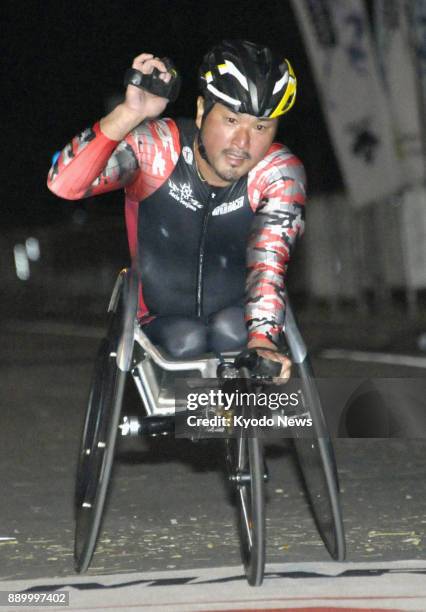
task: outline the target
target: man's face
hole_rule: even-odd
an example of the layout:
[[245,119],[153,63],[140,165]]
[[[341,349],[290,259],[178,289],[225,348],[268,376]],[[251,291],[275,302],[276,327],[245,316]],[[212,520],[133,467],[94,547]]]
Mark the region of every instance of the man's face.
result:
[[[209,183],[218,185],[232,183],[245,175],[263,158],[270,147],[276,134],[278,119],[260,119],[248,114],[236,113],[220,103],[216,103],[208,114],[202,125],[202,140],[210,166],[197,154],[197,161],[202,174]],[[200,129],[204,110],[204,100],[199,97],[196,124]]]

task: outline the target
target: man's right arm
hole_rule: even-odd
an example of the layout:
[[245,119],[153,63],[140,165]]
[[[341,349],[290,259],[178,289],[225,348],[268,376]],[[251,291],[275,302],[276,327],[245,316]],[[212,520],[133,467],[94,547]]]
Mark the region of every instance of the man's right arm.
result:
[[[86,130],[72,140],[63,150],[51,168],[48,177],[48,187],[54,194],[67,199],[78,199],[121,188],[133,181],[139,168],[137,150],[130,132],[145,119],[157,117],[166,107],[168,100],[150,93],[130,84],[126,91],[125,101],[90,129]],[[146,74],[150,74],[155,68],[159,70],[164,81],[171,80],[163,62],[151,54],[144,53],[135,58],[132,67]]]
[[138,169],[138,163],[132,148],[126,140],[120,143],[105,136],[98,123],[76,136],[65,147],[50,169],[47,184],[49,189],[58,196],[67,199],[74,200],[102,193],[121,188],[130,181]]

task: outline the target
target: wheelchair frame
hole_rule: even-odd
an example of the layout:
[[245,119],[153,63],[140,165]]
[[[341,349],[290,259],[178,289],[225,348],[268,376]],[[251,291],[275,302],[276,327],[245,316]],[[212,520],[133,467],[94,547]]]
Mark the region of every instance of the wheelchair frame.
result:
[[[149,340],[137,322],[138,288],[139,284],[136,270],[121,270],[115,284],[108,310],[112,316],[108,335],[103,340],[98,355],[81,444],[77,476],[75,503],[76,515],[75,558],[77,571],[84,571],[88,568],[94,552],[100,529],[113,460],[117,432],[120,428],[122,435],[138,435],[158,433],[172,433],[177,415],[172,391],[174,375],[187,372],[200,378],[216,378],[220,359],[209,355],[198,359],[180,360],[167,357]],[[300,379],[304,399],[312,418],[315,430],[315,438],[294,438],[296,450],[314,517],[327,550],[334,559],[343,560],[345,556],[345,542],[339,495],[335,458],[307,350],[286,293],[286,317],[285,334],[294,367]],[[263,579],[265,560],[265,532],[264,485],[267,478],[264,465],[262,443],[254,431],[252,435],[225,440],[229,482],[234,485],[240,507],[240,528],[242,547],[242,557],[249,584],[260,585]],[[147,414],[138,423],[125,417],[120,421],[125,378],[130,371]],[[233,360],[235,352],[223,355],[226,361]],[[244,370],[239,376],[249,379],[250,373]],[[134,356],[138,350],[142,353],[141,358]]]

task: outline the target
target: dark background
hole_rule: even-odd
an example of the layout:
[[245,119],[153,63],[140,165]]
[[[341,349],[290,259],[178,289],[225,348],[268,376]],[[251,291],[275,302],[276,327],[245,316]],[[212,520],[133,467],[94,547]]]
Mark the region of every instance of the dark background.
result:
[[[60,149],[77,133],[104,115],[108,98],[121,92],[123,74],[135,55],[145,51],[173,58],[183,74],[183,87],[179,100],[165,111],[168,116],[194,116],[197,71],[203,55],[212,44],[223,38],[244,38],[268,45],[290,58],[298,79],[298,95],[295,107],[281,122],[279,139],[300,156],[307,169],[309,194],[339,189],[341,179],[327,133],[316,89],[298,28],[288,0],[277,0],[253,3],[248,0],[177,1],[157,0],[148,2],[125,0],[73,2],[58,0],[32,2],[22,1],[3,3],[4,31],[2,46],[3,133],[1,190],[2,220],[6,226],[39,226],[66,219],[82,204],[68,203],[51,195],[44,184],[53,153]],[[114,215],[121,214],[122,194],[110,194],[90,203],[90,215]]]
[[[46,178],[53,153],[64,146],[70,138],[104,114],[107,99],[120,92],[123,74],[135,55],[145,51],[172,57],[180,68],[185,82],[180,100],[166,111],[171,115],[194,115],[197,69],[208,46],[225,37],[243,37],[279,48],[293,63],[300,87],[295,108],[283,118],[280,138],[305,162],[310,194],[340,189],[341,181],[320,108],[318,94],[289,1],[214,0],[210,2],[182,0],[129,1],[11,0],[0,3],[1,22],[2,120],[0,271],[0,326],[2,390],[0,394],[1,440],[0,478],[4,489],[1,534],[18,538],[3,548],[0,570],[8,577],[69,576],[72,571],[72,497],[75,460],[96,347],[106,325],[103,318],[116,274],[128,257],[122,211],[123,193],[108,194],[83,203],[65,202],[47,191]],[[181,553],[180,567],[200,566],[200,556],[213,566],[240,562],[231,508],[222,504],[221,476],[205,451],[200,463],[200,450],[165,450],[166,440],[147,458],[147,450],[138,450],[147,470],[125,462],[118,466],[115,497],[106,524],[105,538],[93,571],[116,572],[166,568],[168,563],[177,563],[173,551]],[[350,560],[424,559],[425,487],[424,444],[402,440],[344,441],[337,447]],[[426,329],[383,302],[359,302],[357,311],[334,300],[329,307],[318,306],[309,296],[294,302],[319,377],[417,377],[422,370],[381,364],[322,359],[323,347],[411,353],[418,349],[417,338]],[[269,492],[270,561],[326,560],[325,553],[307,508],[292,457],[276,455],[271,462],[272,487]],[[17,279],[14,245],[23,246],[30,235],[39,239],[41,260],[31,262],[31,277],[25,281]],[[152,532],[158,533],[178,516],[177,548],[166,548],[163,539],[148,545]],[[330,224],[331,253],[338,254],[344,239],[334,214],[336,202],[327,213]],[[415,411],[424,406],[411,401],[401,407],[415,429]],[[194,516],[202,518],[202,538],[188,520],[188,499]],[[331,262],[321,250],[313,256],[326,269]],[[378,266],[369,277],[381,289]],[[206,548],[209,541],[226,543],[226,547]],[[371,250],[378,249],[372,222]],[[396,263],[400,255],[396,247],[391,251]],[[366,269],[361,267],[360,277],[365,283]],[[344,266],[336,287],[347,271]]]

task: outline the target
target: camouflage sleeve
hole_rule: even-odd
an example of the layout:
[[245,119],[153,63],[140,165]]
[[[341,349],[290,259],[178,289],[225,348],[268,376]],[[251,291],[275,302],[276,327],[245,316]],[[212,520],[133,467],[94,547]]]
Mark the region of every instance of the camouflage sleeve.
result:
[[299,160],[286,149],[277,144],[263,161],[260,168],[256,168],[249,174],[249,198],[256,212],[248,244],[247,261],[248,270],[246,285],[246,320],[250,340],[267,339],[276,344],[284,323],[284,287],[287,268],[297,237],[304,232],[305,175],[303,166]]
[[49,172],[47,184],[51,191],[62,198],[74,200],[91,196],[122,188],[134,179],[139,168],[134,141],[131,133],[125,140],[118,142],[110,139],[102,133],[97,122],[93,127],[84,131],[67,144],[53,164]]

